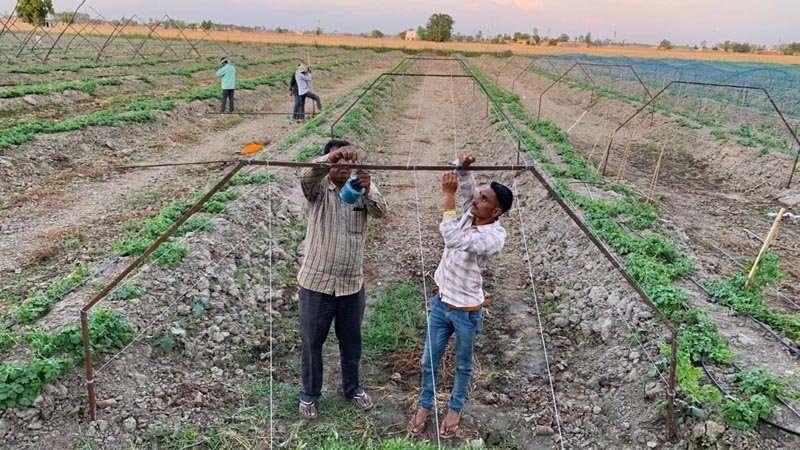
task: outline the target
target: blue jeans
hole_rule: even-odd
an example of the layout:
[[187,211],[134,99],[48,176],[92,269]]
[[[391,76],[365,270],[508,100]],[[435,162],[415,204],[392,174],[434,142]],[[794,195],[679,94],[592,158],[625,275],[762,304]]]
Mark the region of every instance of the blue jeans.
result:
[[448,404],[449,410],[461,413],[468,393],[470,380],[473,372],[473,348],[475,340],[482,327],[483,321],[483,311],[468,312],[451,309],[444,304],[438,295],[432,298],[432,306],[428,319],[428,332],[421,361],[422,387],[419,402],[420,407],[429,410],[433,409],[434,395],[434,378],[438,379],[440,362],[445,352],[450,336],[455,332],[456,336],[455,351],[455,373],[453,387]]

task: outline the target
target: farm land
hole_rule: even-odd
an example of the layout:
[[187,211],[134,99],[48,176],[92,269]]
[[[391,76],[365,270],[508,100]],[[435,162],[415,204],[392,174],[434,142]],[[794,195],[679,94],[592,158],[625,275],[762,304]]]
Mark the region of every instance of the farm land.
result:
[[[79,317],[81,309],[230,169],[224,164],[121,170],[118,166],[234,159],[245,144],[264,144],[255,160],[306,161],[319,155],[331,125],[362,92],[367,92],[338,122],[332,132],[359,144],[371,164],[446,164],[460,150],[471,150],[483,164],[534,164],[659,308],[652,312],[529,172],[479,173],[479,183],[496,178],[515,189],[515,207],[503,221],[510,239],[486,277],[487,288],[495,297],[476,351],[476,371],[459,438],[448,447],[543,448],[798,448],[797,429],[800,256],[797,178],[787,187],[798,148],[790,131],[800,123],[799,70],[792,65],[579,55],[452,54],[452,59],[431,60],[416,51],[201,41],[197,52],[178,40],[171,51],[143,46],[144,59],[131,54],[129,43],[119,40],[96,62],[87,43],[44,64],[34,55],[0,65],[0,403],[0,434],[9,448],[256,448],[437,448],[435,432],[414,442],[403,432],[418,392],[419,361],[432,273],[439,258],[439,174],[432,172],[378,172],[373,175],[392,208],[388,218],[370,224],[365,267],[369,300],[364,331],[363,380],[378,402],[376,409],[364,415],[338,395],[337,342],[332,334],[326,346],[325,389],[318,422],[304,423],[296,413],[299,370],[296,274],[303,254],[304,206],[294,170],[248,165],[88,314],[97,402],[96,421],[89,418]],[[311,60],[324,111],[300,124],[282,114],[218,115],[217,45],[222,45],[239,69],[238,111],[288,113],[291,106],[287,82],[298,62]],[[666,436],[671,327],[677,328],[676,438]],[[750,288],[743,286],[749,269],[780,207],[789,211]],[[786,120],[785,124],[762,93],[740,88],[675,84],[637,116],[632,116],[671,80],[766,87]],[[474,77],[386,77],[364,91],[381,73],[468,74]],[[440,392],[448,392],[453,379],[443,376]],[[586,63],[558,80],[577,60]]]

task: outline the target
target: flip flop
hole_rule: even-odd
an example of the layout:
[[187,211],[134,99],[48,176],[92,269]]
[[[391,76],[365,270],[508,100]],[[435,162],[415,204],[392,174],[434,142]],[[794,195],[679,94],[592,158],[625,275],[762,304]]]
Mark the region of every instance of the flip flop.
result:
[[455,424],[447,424],[447,417],[442,424],[440,432],[440,438],[447,440],[453,438],[457,435],[462,414],[458,413],[458,418]]
[[[406,430],[411,436],[416,437],[420,436],[426,431],[432,412],[422,409],[418,409],[414,414],[409,422],[408,422]],[[424,420],[420,423],[416,421],[418,415],[421,410],[424,415]]]
[[316,419],[318,415],[316,407],[317,406],[315,401],[308,402],[301,400],[299,402],[299,413],[302,418],[311,420]]
[[370,396],[363,390],[359,391],[361,392],[355,394],[352,398],[355,404],[364,411],[369,411],[375,406]]

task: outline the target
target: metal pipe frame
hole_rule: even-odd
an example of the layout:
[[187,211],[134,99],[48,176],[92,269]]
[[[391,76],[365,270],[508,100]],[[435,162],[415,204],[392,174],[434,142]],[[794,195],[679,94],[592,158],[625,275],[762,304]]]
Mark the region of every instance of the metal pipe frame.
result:
[[[97,28],[96,20],[91,19],[84,24],[81,28],[76,30],[75,34],[73,36],[68,42],[64,49],[64,53],[68,52],[74,40],[80,37],[97,51],[99,51],[99,47],[97,45],[84,35],[84,31],[91,25],[93,30],[89,30],[86,34],[90,34]],[[68,26],[72,27],[73,23]]]
[[[636,70],[632,65],[618,64],[606,64],[577,61],[576,62],[540,93],[537,109],[537,120],[541,120],[541,112],[543,97],[549,90],[565,78],[575,67],[580,67],[586,75],[592,85],[593,95],[597,88],[593,80],[589,75],[585,68],[586,67],[626,68],[630,69],[650,100],[646,104],[652,103],[654,96],[641,78]],[[655,111],[655,107],[653,107],[653,115]]]
[[[296,167],[333,166],[330,164],[259,160],[239,160],[229,172],[146,249],[144,253],[131,263],[81,309],[80,314],[84,352],[84,363],[87,389],[89,400],[89,415],[93,421],[96,417],[96,390],[93,370],[88,318],[89,311],[106,296],[130,273],[137,267],[178,229],[188,218],[196,212],[237,173],[246,165],[255,165],[271,167]],[[588,226],[533,164],[530,165],[488,166],[471,166],[469,170],[520,170],[530,172],[577,226],[584,235],[590,240],[636,292],[643,303],[654,311],[664,322],[671,333],[671,341],[672,349],[669,385],[667,391],[667,431],[670,439],[676,436],[674,410],[677,356],[677,330],[674,325],[636,282],[619,261],[600,239],[594,235]],[[506,128],[517,141],[518,160],[521,152],[521,143],[518,130],[499,105],[488,93],[486,88],[464,61],[460,60],[462,66],[467,73],[481,88],[507,124]],[[437,171],[452,170],[453,166],[360,165],[356,164],[336,164],[340,167],[355,168],[371,168],[375,170],[430,170]],[[337,119],[341,119],[376,82],[386,74],[381,74]],[[231,161],[211,161],[199,163],[227,164]],[[403,59],[393,70],[397,69],[407,59]],[[127,168],[143,168],[142,166]]]
[[238,172],[245,166],[246,162],[241,162],[233,168],[199,200],[176,221],[173,225],[154,241],[151,245],[87,303],[80,309],[80,317],[84,355],[84,366],[89,404],[89,414],[92,420],[96,420],[96,413],[97,401],[91,347],[91,339],[88,320],[88,316],[91,309],[111,292],[124,278],[140,265],[164,242],[191,216],[195,213]]
[[170,22],[175,24],[179,34],[189,45],[193,51],[194,51],[198,58],[202,58],[203,56],[186,36],[183,32],[183,27],[177,25],[177,22],[168,15],[164,15]]
[[781,110],[775,102],[767,89],[759,86],[740,85],[691,81],[672,80],[659,91],[646,103],[620,124],[610,135],[604,158],[602,169],[602,174],[605,175],[612,145],[615,137],[618,132],[627,125],[646,108],[651,105],[665,92],[673,85],[685,85],[747,90],[763,92],[798,146],[793,165],[786,184],[786,188],[790,188],[800,157],[800,141],[798,135],[789,123]]
[[[678,335],[678,330],[669,318],[663,313],[649,296],[638,284],[614,255],[605,245],[590,229],[579,215],[569,206],[565,200],[536,167],[534,162],[527,169],[539,182],[548,193],[549,197],[556,201],[561,208],[570,218],[580,230],[598,249],[610,263],[622,276],[627,283],[634,289],[642,303],[649,307],[664,322],[671,334],[671,348],[670,369],[667,393],[667,430],[668,438],[672,440],[677,437],[677,427],[674,407],[676,392],[677,345]],[[521,141],[518,130],[499,105],[493,101],[494,105],[506,121],[508,130],[517,141],[518,154],[521,153]],[[471,69],[462,61],[463,66],[467,72],[474,75]],[[478,83],[488,96],[488,92],[478,79]]]
[[18,6],[20,0],[16,0],[15,6],[13,7],[9,13],[8,17],[5,21],[2,30],[0,30],[0,38],[2,37],[9,28],[10,23],[12,19],[13,18],[16,22],[16,18],[15,13]]
[[86,0],[81,0],[80,4],[76,8],[64,28],[59,34],[55,40],[53,44],[48,50],[45,56],[43,61],[46,62],[49,58],[52,51],[56,46],[66,31],[73,23],[77,14],[81,7],[85,4]]
[[[95,62],[99,61],[103,53],[112,39],[121,23],[121,22],[114,24],[114,27],[104,43],[99,50],[95,58]],[[90,7],[93,11],[94,11],[94,9]],[[124,21],[124,16],[123,19]]]
[[515,93],[515,88],[516,82],[520,79],[522,75],[528,72],[528,70],[543,56],[536,56],[532,58],[530,63],[524,67],[524,69],[519,72],[512,81],[511,90],[512,93]]

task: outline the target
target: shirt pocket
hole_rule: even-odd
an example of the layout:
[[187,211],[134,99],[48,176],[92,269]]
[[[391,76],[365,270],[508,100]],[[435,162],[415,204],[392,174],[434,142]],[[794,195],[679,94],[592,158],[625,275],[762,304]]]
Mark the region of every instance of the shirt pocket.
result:
[[365,230],[366,220],[366,209],[362,202],[358,202],[355,207],[347,207],[344,216],[346,230],[349,234],[358,235],[363,235]]

